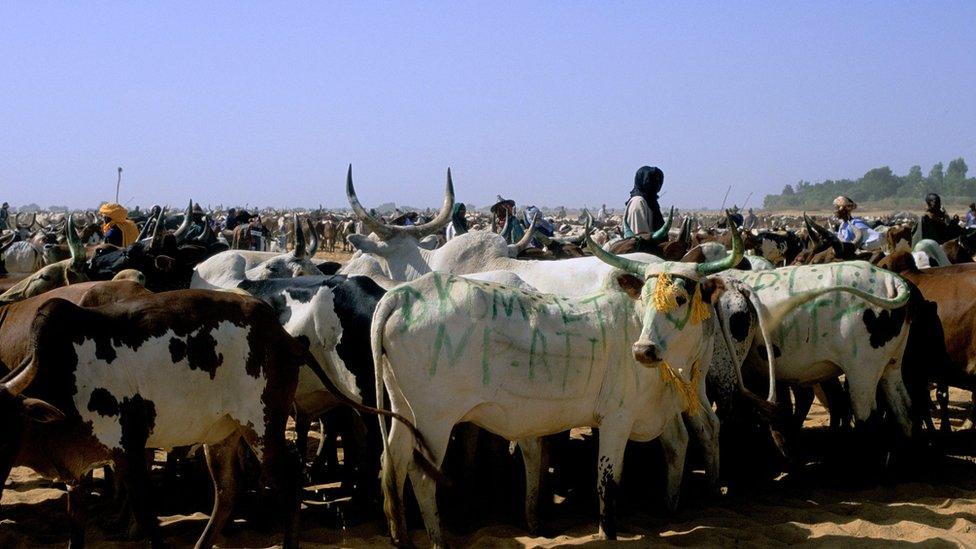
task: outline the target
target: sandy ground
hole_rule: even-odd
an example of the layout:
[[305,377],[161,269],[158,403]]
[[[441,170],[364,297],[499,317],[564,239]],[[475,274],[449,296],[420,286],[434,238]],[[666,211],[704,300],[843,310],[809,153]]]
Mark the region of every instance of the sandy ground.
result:
[[[445,510],[449,542],[458,547],[671,546],[771,546],[784,545],[882,547],[916,544],[927,546],[976,546],[976,433],[958,430],[936,442],[945,449],[945,456],[931,455],[889,474],[858,460],[851,443],[826,430],[827,414],[816,403],[802,435],[805,461],[790,472],[750,482],[720,497],[705,494],[702,472],[695,464],[686,475],[682,505],[676,513],[668,514],[660,509],[660,461],[646,458],[655,451],[628,450],[620,514],[620,539],[614,543],[595,540],[596,512],[592,489],[595,469],[585,458],[568,485],[557,489],[556,504],[545,514],[547,536],[531,537],[520,523],[520,482],[488,479],[486,489],[456,494]],[[4,491],[0,513],[0,547],[63,547],[67,541],[66,497],[62,487],[41,479],[28,468],[15,468]],[[307,491],[302,513],[302,545],[308,547],[390,547],[377,515],[356,516],[334,484]],[[173,546],[191,546],[205,524],[209,502],[204,499],[188,502],[179,483],[165,483],[157,479],[157,500],[165,537]],[[143,543],[122,540],[111,526],[114,507],[94,492],[85,504],[90,516],[87,534],[90,547],[103,548],[143,547]],[[239,517],[228,529],[225,547],[267,547],[275,544],[274,529],[255,527]],[[953,425],[958,429],[968,405],[962,391],[952,391]],[[594,454],[593,436],[574,436],[575,455]],[[464,511],[493,490],[505,504],[489,503],[468,516]],[[415,511],[411,518],[414,540],[425,547],[426,538]],[[208,482],[204,476],[192,482],[206,486]]]

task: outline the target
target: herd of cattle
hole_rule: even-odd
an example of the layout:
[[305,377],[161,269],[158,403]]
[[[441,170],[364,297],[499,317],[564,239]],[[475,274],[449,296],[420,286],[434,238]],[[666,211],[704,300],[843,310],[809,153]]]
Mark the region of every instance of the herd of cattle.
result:
[[[455,199],[449,171],[442,210],[409,226],[391,224],[366,210],[355,196],[351,168],[345,185],[352,213],[266,214],[270,233],[286,235],[291,251],[234,250],[219,229],[220,211],[210,211],[198,236],[188,237],[191,209],[181,216],[158,211],[139,221],[144,234],[126,249],[95,243],[100,226],[88,213],[13,216],[1,236],[5,291],[0,297],[0,476],[5,480],[15,465],[67,484],[71,546],[84,544],[82,512],[76,499],[94,468],[109,467],[142,536],[161,544],[146,448],[186,455],[200,446],[214,483],[213,509],[197,547],[216,543],[247,480],[242,451],[260,466],[260,484],[273,488],[285,546],[297,545],[297,523],[308,458],[309,431],[317,419],[337,406],[354,410],[343,438],[345,462],[354,462],[354,498],[380,499],[394,543],[409,544],[403,496],[408,477],[432,546],[445,546],[435,492],[448,479],[440,469],[456,426],[466,422],[518,444],[525,467],[525,521],[534,531],[552,435],[580,427],[599,428],[597,478],[600,535],[615,538],[615,504],[627,442],[659,439],[665,451],[667,506],[677,506],[690,438],[700,442],[709,486],[718,490],[720,453],[719,432],[758,420],[786,456],[816,394],[829,409],[833,427],[877,430],[878,422],[889,424],[901,444],[934,434],[930,388],[935,385],[941,430],[949,430],[947,387],[976,390],[976,266],[963,243],[912,242],[911,222],[895,219],[878,225],[887,233],[885,251],[859,251],[810,217],[765,217],[761,229],[740,230],[729,217],[689,215],[672,231],[673,209],[664,228],[645,238],[620,238],[619,217],[552,219],[557,235],[543,236],[532,223],[518,243],[493,232],[494,221],[473,213],[472,230],[444,242]],[[314,258],[320,242],[326,248],[349,245],[357,251],[344,265]],[[285,438],[288,418],[295,419],[296,444]]]

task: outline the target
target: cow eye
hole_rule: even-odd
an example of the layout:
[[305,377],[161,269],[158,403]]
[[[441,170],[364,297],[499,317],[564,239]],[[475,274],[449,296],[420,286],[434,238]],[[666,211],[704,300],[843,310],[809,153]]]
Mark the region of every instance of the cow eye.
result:
[[685,305],[683,304],[687,303],[687,298],[683,295],[677,295],[676,297],[676,301],[679,307]]

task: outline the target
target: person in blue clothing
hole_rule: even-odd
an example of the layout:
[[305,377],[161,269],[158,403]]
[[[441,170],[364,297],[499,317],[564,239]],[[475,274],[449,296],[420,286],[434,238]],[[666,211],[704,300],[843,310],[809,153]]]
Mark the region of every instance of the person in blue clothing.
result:
[[976,203],[971,203],[967,212],[965,220],[965,224],[966,228],[972,228],[976,227]]
[[855,243],[858,247],[868,250],[877,248],[881,245],[880,235],[875,231],[861,218],[852,216],[852,212],[857,208],[857,204],[847,196],[838,196],[833,202],[836,216],[841,222],[837,232],[838,239],[843,242]]

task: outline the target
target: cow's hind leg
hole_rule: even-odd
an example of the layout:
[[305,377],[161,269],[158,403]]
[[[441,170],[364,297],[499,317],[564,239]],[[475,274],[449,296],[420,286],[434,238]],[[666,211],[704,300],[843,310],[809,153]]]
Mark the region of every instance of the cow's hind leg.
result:
[[412,434],[399,422],[394,420],[388,436],[389,441],[382,457],[381,487],[384,495],[384,512],[387,518],[391,539],[394,545],[400,547],[412,545],[406,525],[403,497],[405,481],[412,457],[413,443]]
[[80,490],[78,484],[67,484],[67,510],[70,526],[70,534],[68,547],[72,549],[79,549],[84,547],[85,539],[85,526],[84,515],[80,500]]
[[683,419],[681,415],[676,415],[666,426],[664,431],[660,437],[667,471],[666,482],[666,506],[669,511],[674,511],[678,505],[686,460],[689,435]]
[[895,418],[905,437],[910,438],[912,434],[912,423],[910,414],[912,403],[906,387],[903,382],[900,368],[897,364],[887,368],[882,376],[881,383],[886,400]]
[[936,392],[936,397],[938,405],[941,422],[940,423],[940,431],[944,433],[951,433],[951,423],[949,413],[949,388],[947,384],[943,382],[938,382]]
[[231,514],[237,487],[237,464],[238,448],[240,444],[240,435],[236,433],[219,443],[211,445],[206,445],[204,449],[207,463],[214,485],[214,502],[210,518],[196,545],[196,549],[212,547],[221,534],[228,518]]
[[141,534],[148,536],[153,547],[162,545],[158,525],[158,521],[153,508],[146,445],[155,416],[155,405],[150,401],[145,400],[137,394],[131,399],[126,398],[120,406],[120,418],[122,450],[115,452],[115,462],[125,481],[132,508]]
[[[411,459],[408,471],[412,486],[433,548],[442,548],[447,547],[444,541],[436,499],[436,480],[426,473],[417,462]],[[431,422],[422,422],[418,420],[418,428],[422,425],[426,426],[423,430],[425,442],[431,454],[433,466],[439,469],[444,458],[448,445],[453,424],[445,424],[439,428],[430,426]]]

